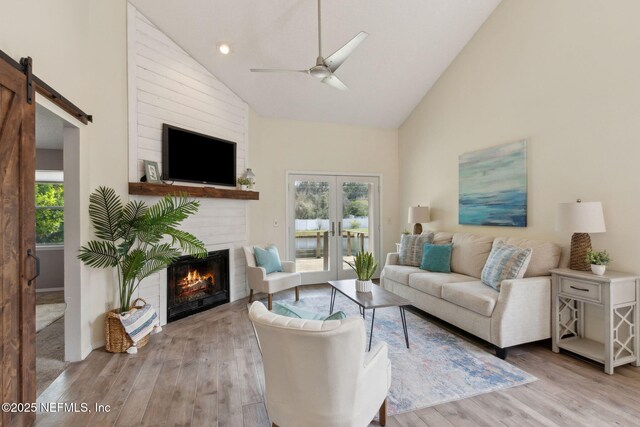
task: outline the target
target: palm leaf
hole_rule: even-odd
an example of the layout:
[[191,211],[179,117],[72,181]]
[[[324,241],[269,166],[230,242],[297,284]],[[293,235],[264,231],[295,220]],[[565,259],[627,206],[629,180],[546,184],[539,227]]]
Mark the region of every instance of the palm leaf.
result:
[[112,242],[115,242],[122,234],[119,226],[122,215],[122,204],[120,198],[112,188],[104,187],[100,187],[90,195],[89,212],[90,219],[95,229],[95,234],[98,238]]
[[176,260],[181,254],[179,250],[166,243],[164,243],[153,247],[145,253],[145,264],[138,274],[138,280],[141,280],[162,269]]
[[173,228],[166,230],[166,234],[172,237],[172,244],[178,243],[178,244],[184,252],[197,258],[204,258],[208,253],[203,242],[192,234],[184,231]]
[[121,267],[124,283],[129,283],[136,279],[138,275],[145,265],[146,260],[146,256],[145,252],[139,249],[134,249],[128,254],[124,257]]
[[115,246],[112,242],[92,240],[88,242],[87,245],[80,248],[80,253],[78,257],[81,261],[90,266],[95,268],[116,267],[118,264],[119,258],[117,250]]
[[120,219],[120,228],[122,231],[122,236],[125,240],[129,238],[132,230],[144,215],[148,209],[144,202],[140,201],[132,200],[127,203],[124,207],[122,211],[122,215]]

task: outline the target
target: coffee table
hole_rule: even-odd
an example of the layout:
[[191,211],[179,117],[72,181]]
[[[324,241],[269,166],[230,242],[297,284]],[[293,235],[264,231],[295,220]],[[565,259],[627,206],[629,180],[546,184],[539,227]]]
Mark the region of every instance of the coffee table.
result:
[[366,321],[365,310],[372,309],[372,316],[370,336],[368,349],[370,350],[372,341],[375,313],[376,308],[395,307],[399,307],[406,344],[409,349],[409,343],[405,309],[404,306],[411,305],[410,301],[384,289],[377,285],[372,285],[372,291],[365,293],[357,292],[355,286],[355,279],[350,279],[346,280],[330,281],[328,283],[332,286],[330,308],[330,314],[333,314],[336,293],[339,292],[359,306],[362,316]]

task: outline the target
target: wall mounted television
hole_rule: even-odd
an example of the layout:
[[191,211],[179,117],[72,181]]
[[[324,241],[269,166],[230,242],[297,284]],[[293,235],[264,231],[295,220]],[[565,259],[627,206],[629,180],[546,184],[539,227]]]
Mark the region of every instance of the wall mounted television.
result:
[[164,180],[191,182],[236,187],[236,143],[169,125],[163,123],[162,152],[162,172]]

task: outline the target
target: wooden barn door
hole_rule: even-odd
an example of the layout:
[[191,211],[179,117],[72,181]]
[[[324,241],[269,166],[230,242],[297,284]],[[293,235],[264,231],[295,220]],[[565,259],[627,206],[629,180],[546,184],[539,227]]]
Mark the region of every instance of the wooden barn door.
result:
[[[35,172],[35,102],[27,103],[27,80],[25,75],[0,58],[0,353],[2,357],[0,376],[3,403],[35,402],[35,284],[31,280],[36,275],[35,258],[28,254],[35,255],[35,204],[34,200]],[[35,418],[34,414],[21,414],[2,411],[0,424],[7,426],[13,423],[30,424]]]

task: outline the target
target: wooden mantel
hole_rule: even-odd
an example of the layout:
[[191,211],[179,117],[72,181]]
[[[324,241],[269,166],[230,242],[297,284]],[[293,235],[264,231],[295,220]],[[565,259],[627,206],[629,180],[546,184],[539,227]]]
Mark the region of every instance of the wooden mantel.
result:
[[183,185],[177,185],[161,184],[141,182],[129,182],[129,194],[147,196],[158,196],[186,194],[191,197],[236,199],[243,200],[259,200],[259,192],[253,191],[246,191],[234,189],[225,189],[210,187],[199,187]]

